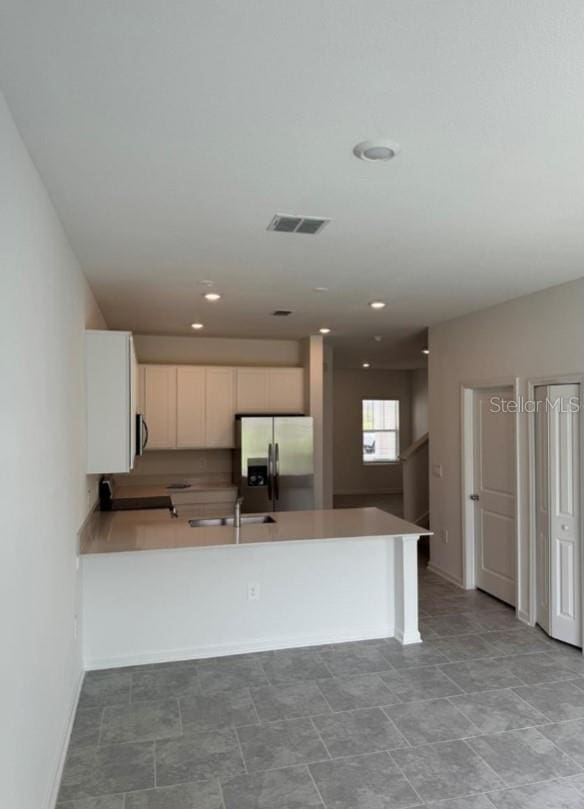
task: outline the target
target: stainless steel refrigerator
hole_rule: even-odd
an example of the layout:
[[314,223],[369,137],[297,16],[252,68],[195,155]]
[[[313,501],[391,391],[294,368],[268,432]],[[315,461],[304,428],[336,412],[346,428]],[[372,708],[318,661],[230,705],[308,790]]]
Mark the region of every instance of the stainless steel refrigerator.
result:
[[314,502],[313,418],[304,416],[266,415],[252,416],[242,415],[236,417],[236,450],[234,456],[234,482],[238,487],[239,495],[244,498],[242,509],[246,513],[274,511],[312,510]]

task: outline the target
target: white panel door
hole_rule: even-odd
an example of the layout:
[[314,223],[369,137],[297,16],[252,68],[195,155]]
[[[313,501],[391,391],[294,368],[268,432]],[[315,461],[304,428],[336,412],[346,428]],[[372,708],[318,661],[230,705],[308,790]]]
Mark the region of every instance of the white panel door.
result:
[[536,590],[537,622],[549,635],[551,631],[550,620],[550,517],[549,494],[550,485],[549,470],[549,420],[545,407],[545,403],[548,396],[548,386],[538,386],[535,390],[536,409],[535,418],[535,454],[536,474],[535,478],[536,494]]
[[144,365],[143,399],[144,415],[148,429],[148,450],[176,448],[176,366],[169,366]]
[[304,402],[304,370],[300,368],[269,368],[268,373],[268,404],[270,413],[279,414],[303,414],[305,409]]
[[504,402],[512,398],[513,392],[511,388],[503,388],[496,390],[475,392],[474,423],[474,498],[478,498],[475,503],[476,571],[477,587],[510,604],[515,606],[516,573],[515,464],[515,437],[514,414],[505,409]]
[[580,473],[579,452],[579,415],[577,405],[579,398],[579,385],[559,385],[549,387],[549,443],[550,511],[550,579],[551,583],[550,604],[550,621],[551,635],[559,640],[580,646],[582,642],[581,613],[580,525],[579,482]]
[[208,367],[206,371],[206,446],[210,448],[233,448],[235,444],[235,368],[219,367],[214,368]]
[[238,413],[257,414],[266,414],[270,412],[270,408],[268,396],[268,374],[269,372],[267,368],[237,368],[236,373],[237,394],[236,392],[237,402],[236,409]]
[[194,366],[178,366],[177,371],[177,448],[201,448],[206,446],[206,431],[205,427],[206,405],[206,377],[205,368]]

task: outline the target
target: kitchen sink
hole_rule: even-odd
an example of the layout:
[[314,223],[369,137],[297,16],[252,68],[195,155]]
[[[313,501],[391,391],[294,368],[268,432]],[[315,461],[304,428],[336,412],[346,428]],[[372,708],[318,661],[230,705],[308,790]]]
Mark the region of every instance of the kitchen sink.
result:
[[[209,527],[230,526],[234,525],[234,517],[218,517],[216,518],[209,518],[193,519],[189,520],[190,527]],[[277,522],[271,515],[241,515],[241,525],[266,524],[272,524]]]

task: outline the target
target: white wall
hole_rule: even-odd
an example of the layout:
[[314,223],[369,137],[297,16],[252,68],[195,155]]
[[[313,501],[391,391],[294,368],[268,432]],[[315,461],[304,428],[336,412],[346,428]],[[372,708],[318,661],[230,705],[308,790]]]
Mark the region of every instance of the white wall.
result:
[[[508,302],[434,327],[430,330],[429,389],[430,464],[443,465],[443,479],[430,478],[430,504],[431,528],[436,534],[430,541],[432,563],[457,581],[462,580],[460,387],[463,382],[486,381],[518,377],[521,395],[527,395],[527,380],[548,375],[584,373],[584,279]],[[519,573],[522,584],[519,595],[519,607],[523,614],[528,610],[528,431],[527,416],[520,416],[518,421],[520,522],[519,527],[520,558]],[[449,542],[444,545],[439,537],[442,528],[448,528]]]
[[136,334],[134,340],[138,362],[153,363],[238,365],[281,366],[300,366],[302,362],[301,345],[299,341],[291,340],[241,339],[206,337],[196,335],[185,337]]
[[199,478],[214,482],[224,482],[231,483],[232,477],[232,451],[221,449],[206,449],[202,450],[162,450],[146,451],[143,456],[136,457],[134,469],[129,475],[116,475],[118,482],[130,481],[135,478],[146,476],[163,476],[174,475],[178,477]]
[[[167,660],[185,659],[393,636],[395,620],[394,600],[402,583],[397,581],[401,568],[394,561],[396,543],[402,543],[399,538],[376,537],[325,541],[260,543],[218,548],[191,548],[136,553],[92,554],[83,556],[84,654],[88,669]],[[260,600],[250,601],[247,595],[249,582],[259,583]],[[128,583],[131,582],[132,598],[128,599]]]
[[401,464],[365,465],[362,460],[362,400],[367,398],[378,399],[400,399],[400,448],[404,449],[411,443],[410,371],[375,370],[371,369],[346,370],[335,368],[333,386],[334,399],[333,408],[333,423],[334,453],[333,462],[334,494],[354,494],[398,492],[402,491],[402,477]]
[[415,441],[428,432],[428,372],[427,368],[420,368],[411,371],[411,398],[412,420],[412,430],[411,441]]
[[3,98],[0,93],[0,302],[2,333],[0,344],[0,414],[2,458],[0,487],[2,526],[0,549],[0,633],[3,657],[0,667],[1,720],[0,729],[0,805],[9,809],[44,809],[50,806],[52,791],[82,670],[79,639],[74,639],[74,620],[79,596],[76,569],[77,533],[95,493],[95,480],[86,477],[83,333],[85,326],[101,328],[105,325],[71,250],[47,194],[21,140]]

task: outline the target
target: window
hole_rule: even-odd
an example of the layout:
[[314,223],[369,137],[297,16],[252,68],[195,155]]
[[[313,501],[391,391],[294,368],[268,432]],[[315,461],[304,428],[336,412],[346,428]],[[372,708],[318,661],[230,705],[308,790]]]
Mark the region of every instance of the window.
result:
[[399,457],[399,400],[363,400],[362,409],[363,463],[385,463],[396,462]]

